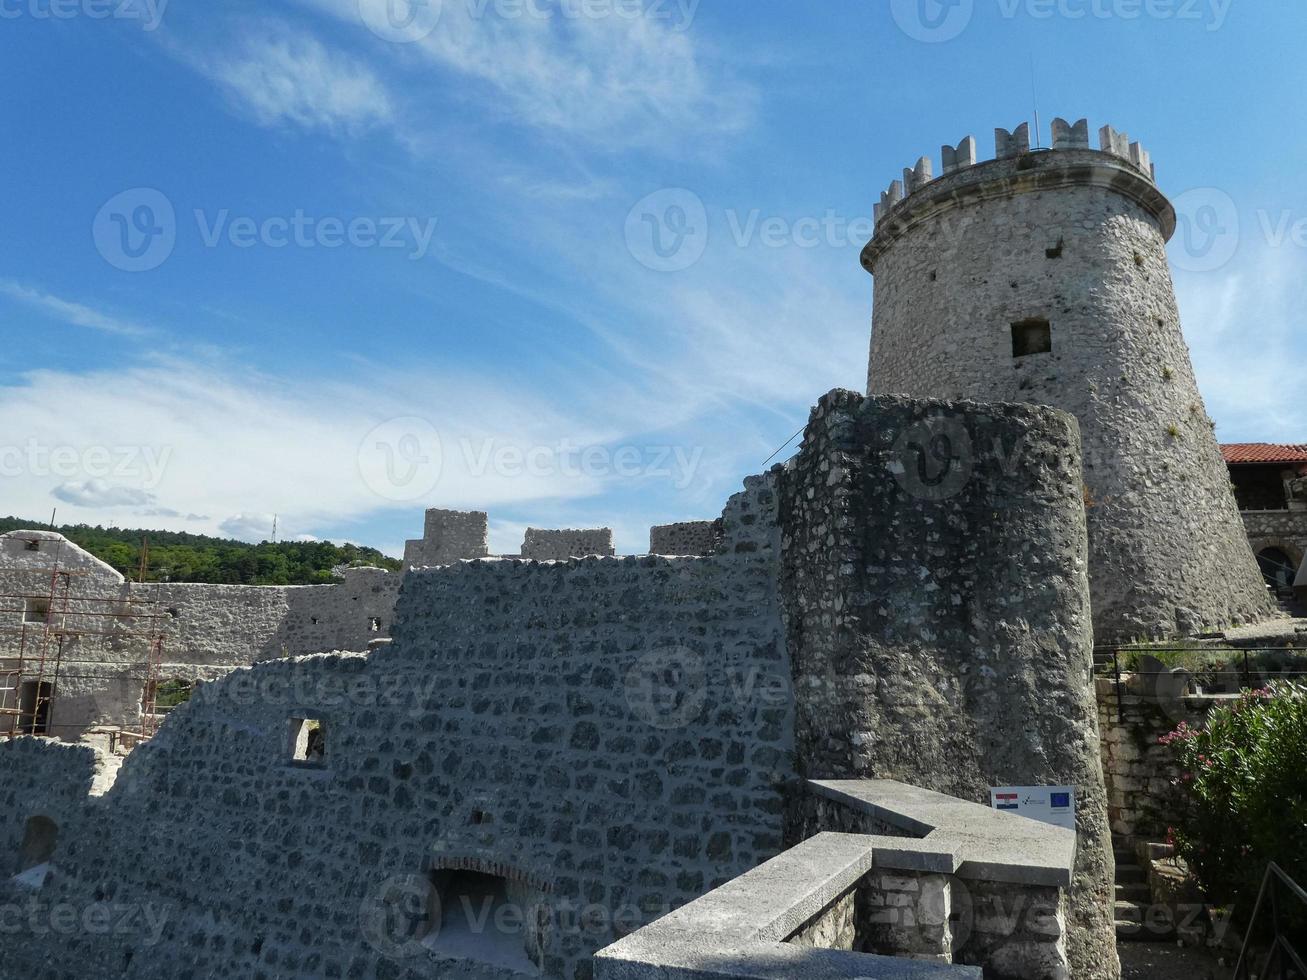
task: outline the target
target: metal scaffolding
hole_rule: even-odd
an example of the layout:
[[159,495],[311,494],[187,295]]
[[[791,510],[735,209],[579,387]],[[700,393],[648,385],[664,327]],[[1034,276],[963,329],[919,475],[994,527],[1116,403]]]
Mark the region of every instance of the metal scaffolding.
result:
[[[69,673],[66,668],[87,665],[102,667],[115,678],[140,681],[142,694],[139,738],[149,738],[157,727],[155,700],[165,648],[158,600],[133,598],[129,585],[119,597],[76,595],[72,584],[88,574],[83,570],[60,568],[64,543],[60,541],[51,568],[7,573],[11,576],[31,575],[32,586],[0,595],[0,739],[25,735],[55,735],[59,729],[84,729],[84,724],[57,724],[55,714],[61,680],[112,679],[105,675]],[[97,637],[140,650],[140,660],[74,659],[68,655],[73,644],[84,637]]]

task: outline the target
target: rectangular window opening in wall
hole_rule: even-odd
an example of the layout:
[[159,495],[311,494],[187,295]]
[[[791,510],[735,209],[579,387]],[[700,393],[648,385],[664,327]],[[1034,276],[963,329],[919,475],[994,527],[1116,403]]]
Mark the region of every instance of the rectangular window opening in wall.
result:
[[144,695],[144,704],[148,705],[153,702],[154,714],[163,715],[191,699],[194,689],[194,682],[173,678],[156,682],[152,681],[147,682]]
[[46,623],[49,613],[49,600],[29,598],[25,600],[24,617],[24,623],[41,624]]
[[1031,318],[1011,324],[1013,351],[1014,358],[1019,358],[1035,354],[1052,352],[1051,324],[1048,320],[1040,318]]
[[319,719],[305,718],[291,718],[289,738],[291,761],[295,765],[314,768],[325,768],[327,743],[326,739],[327,731],[324,722]]
[[36,552],[40,551],[40,539],[34,539],[26,542],[25,549],[27,551]]

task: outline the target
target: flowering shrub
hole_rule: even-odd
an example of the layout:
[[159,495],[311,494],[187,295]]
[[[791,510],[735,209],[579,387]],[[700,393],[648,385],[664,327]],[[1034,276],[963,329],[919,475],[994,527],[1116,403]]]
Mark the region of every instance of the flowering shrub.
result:
[[1307,883],[1307,684],[1278,681],[1265,690],[1247,692],[1230,705],[1214,708],[1201,730],[1182,722],[1177,729],[1159,740],[1175,750],[1182,769],[1178,783],[1179,815],[1168,836],[1212,902],[1233,903],[1242,916],[1250,915],[1267,863],[1273,860],[1300,883]]

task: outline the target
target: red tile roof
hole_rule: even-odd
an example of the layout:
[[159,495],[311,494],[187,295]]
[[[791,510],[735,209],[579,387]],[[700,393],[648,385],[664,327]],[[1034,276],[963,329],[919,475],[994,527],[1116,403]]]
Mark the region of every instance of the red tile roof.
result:
[[1294,463],[1307,462],[1307,444],[1240,443],[1221,445],[1222,453],[1227,464],[1280,463]]

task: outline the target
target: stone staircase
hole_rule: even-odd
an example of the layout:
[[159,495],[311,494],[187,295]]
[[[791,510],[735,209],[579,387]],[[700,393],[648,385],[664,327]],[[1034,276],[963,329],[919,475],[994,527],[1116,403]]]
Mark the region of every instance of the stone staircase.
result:
[[1176,938],[1174,923],[1165,907],[1155,911],[1145,869],[1139,865],[1135,852],[1114,837],[1114,853],[1116,865],[1114,916],[1117,942],[1173,942]]
[[1276,597],[1280,608],[1285,614],[1294,618],[1307,618],[1307,609],[1297,600],[1293,589],[1276,589]]

